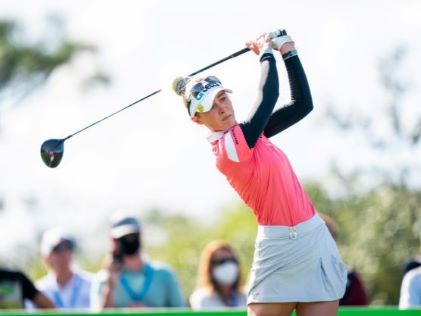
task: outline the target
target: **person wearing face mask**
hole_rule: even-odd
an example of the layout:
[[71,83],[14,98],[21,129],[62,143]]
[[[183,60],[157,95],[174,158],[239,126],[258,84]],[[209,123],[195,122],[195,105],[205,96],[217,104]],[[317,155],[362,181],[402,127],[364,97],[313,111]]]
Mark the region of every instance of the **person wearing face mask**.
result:
[[241,272],[238,258],[230,245],[223,241],[212,241],[204,249],[202,253],[198,270],[198,275],[197,286],[190,298],[191,309],[196,310],[222,308],[246,308],[247,300],[247,295],[240,289],[241,276]]
[[106,269],[99,272],[92,286],[91,299],[93,309],[98,310],[105,308],[110,308],[175,307],[181,307],[185,306],[181,290],[175,275],[168,267],[162,264],[146,260],[143,254],[142,235],[141,226],[136,218],[122,213],[118,213],[113,216],[110,234],[112,247],[109,261],[106,265]]

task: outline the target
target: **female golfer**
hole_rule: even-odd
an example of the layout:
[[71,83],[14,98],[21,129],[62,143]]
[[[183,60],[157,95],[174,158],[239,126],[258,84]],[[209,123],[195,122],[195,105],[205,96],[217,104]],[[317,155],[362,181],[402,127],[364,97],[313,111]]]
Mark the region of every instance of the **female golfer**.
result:
[[[284,31],[278,31],[281,36],[271,39],[265,34],[245,45],[259,56],[261,67],[261,78],[258,97],[248,119],[241,123],[237,123],[229,95],[232,91],[224,88],[216,77],[175,79],[174,90],[181,96],[192,120],[197,123],[205,125],[212,133],[208,138],[216,158],[216,165],[240,196],[252,209],[258,221],[258,230],[247,300],[249,315],[290,315],[295,309],[298,316],[309,315],[337,315],[338,301],[344,294],[346,279],[346,269],[338,252],[336,245],[323,221],[316,212],[309,198],[300,184],[285,154],[268,139],[291,126],[307,115],[313,108],[310,90],[293,41]],[[276,63],[272,48],[280,52],[285,63],[290,83],[291,102],[273,112],[279,94],[279,87]]]

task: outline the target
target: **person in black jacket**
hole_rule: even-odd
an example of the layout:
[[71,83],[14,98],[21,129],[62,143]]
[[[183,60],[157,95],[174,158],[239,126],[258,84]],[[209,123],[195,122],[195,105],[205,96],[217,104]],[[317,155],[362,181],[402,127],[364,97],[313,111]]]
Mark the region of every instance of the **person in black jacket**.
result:
[[56,306],[49,299],[35,287],[32,281],[22,272],[4,269],[0,269],[0,309],[23,309],[25,299],[30,300],[37,308],[46,309],[52,309]]

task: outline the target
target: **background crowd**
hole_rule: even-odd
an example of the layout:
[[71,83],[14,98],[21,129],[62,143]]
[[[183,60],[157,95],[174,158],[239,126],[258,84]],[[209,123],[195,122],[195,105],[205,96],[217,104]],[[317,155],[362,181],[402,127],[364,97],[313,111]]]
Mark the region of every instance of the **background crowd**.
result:
[[[196,275],[196,287],[188,296],[184,294],[176,273],[169,265],[153,260],[144,248],[143,238],[143,227],[136,217],[127,213],[117,212],[112,216],[109,232],[110,251],[103,260],[103,267],[99,272],[93,273],[82,270],[75,263],[76,240],[73,236],[55,227],[44,232],[40,247],[40,253],[48,271],[46,275],[33,282],[23,272],[4,268],[0,269],[0,309],[27,309],[96,310],[107,308],[189,308],[196,310],[230,308],[246,309],[247,282],[242,280],[242,265],[233,245],[221,240],[213,240],[204,247],[203,252],[189,259],[198,261],[198,273],[191,272],[192,276]],[[414,256],[402,268],[405,272],[401,288],[399,307],[403,309],[421,307],[421,261]],[[346,294],[339,303],[344,306],[364,306],[370,303],[360,273],[349,266]],[[339,233],[337,223],[329,216],[321,214],[335,240]]]

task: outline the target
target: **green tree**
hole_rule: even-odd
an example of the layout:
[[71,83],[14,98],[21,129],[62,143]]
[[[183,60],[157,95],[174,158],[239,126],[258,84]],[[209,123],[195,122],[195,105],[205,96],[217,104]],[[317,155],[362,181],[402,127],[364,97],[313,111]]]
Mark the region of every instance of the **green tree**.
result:
[[[376,164],[358,166],[355,171],[360,176],[365,172],[369,177],[377,179],[377,183],[387,183],[399,185],[408,185],[414,182],[420,187],[419,177],[421,173],[421,161],[410,159],[419,153],[419,145],[421,141],[421,112],[418,107],[419,102],[409,98],[411,90],[416,90],[413,83],[404,72],[405,67],[409,67],[406,63],[408,55],[408,49],[403,45],[398,47],[388,56],[380,60],[378,67],[379,81],[382,94],[385,98],[384,103],[379,107],[374,106],[365,107],[369,109],[363,113],[361,106],[351,106],[352,111],[346,112],[337,111],[335,106],[328,105],[325,116],[337,128],[344,133],[362,134],[369,148],[376,157],[382,157],[387,156],[391,162],[389,167],[380,166]],[[341,170],[336,169],[337,176],[342,177]]]
[[[27,34],[23,26],[17,21],[5,19],[0,19],[0,116],[7,106],[13,106],[18,104],[33,92],[41,88],[47,81],[51,74],[62,66],[70,64],[78,56],[85,53],[93,54],[97,52],[94,45],[70,39],[65,34],[64,22],[59,17],[53,16],[48,21],[48,32],[42,35],[42,39],[35,39]],[[94,83],[100,83],[107,84],[110,78],[99,69],[90,74],[88,78],[84,78],[84,84],[88,87]],[[26,249],[22,253],[22,262],[29,260],[38,254],[37,250],[31,249]],[[21,198],[32,202],[26,203],[29,210],[35,210],[36,198],[31,196]],[[4,198],[0,191],[0,218],[6,210],[3,200]],[[9,258],[0,258],[1,263],[12,259]]]
[[204,221],[178,214],[169,214],[162,210],[151,210],[145,214],[141,218],[145,228],[145,249],[152,259],[168,263],[176,272],[186,298],[191,294],[196,284],[196,278],[201,252],[207,243],[214,240],[224,240],[230,243],[239,255],[242,267],[242,280],[246,282],[252,259],[256,229],[255,219],[251,212],[242,202],[218,211],[218,217],[214,220]]
[[[71,62],[74,58],[82,53],[87,52],[94,53],[96,48],[93,45],[69,39],[64,35],[63,24],[60,19],[56,18],[51,20],[49,27],[55,30],[50,32],[41,40],[35,41],[25,36],[21,26],[18,22],[10,20],[0,20],[0,106],[5,104],[6,100],[14,104],[17,104],[31,93],[42,86],[56,69]],[[91,79],[100,82],[108,83],[108,77],[99,71],[92,75]]]
[[[335,165],[332,169],[332,173],[338,184],[343,188],[341,196],[330,196],[317,185],[311,185],[309,191],[320,210],[328,213],[336,219],[340,228],[339,244],[346,262],[357,267],[362,273],[372,304],[397,304],[399,297],[399,291],[402,278],[404,262],[420,250],[421,212],[421,194],[419,178],[421,168],[420,161],[412,159],[419,151],[421,132],[421,114],[417,109],[418,102],[408,100],[411,84],[402,71],[409,51],[401,45],[389,56],[379,62],[379,82],[386,100],[380,111],[363,113],[354,110],[359,107],[353,106],[352,113],[343,113],[335,111],[333,107],[328,107],[327,116],[343,133],[363,134],[368,146],[375,157],[388,157],[391,162],[390,166],[366,165],[356,166],[354,171],[348,174]],[[367,180],[376,184],[367,187]],[[411,117],[407,118],[410,111]]]
[[[348,194],[341,198],[329,196],[318,184],[312,183],[307,185],[307,190],[318,210],[331,216],[336,220],[339,230],[338,244],[345,262],[356,269],[362,274],[366,288],[372,303],[376,305],[398,304],[400,284],[403,274],[403,261],[418,251],[421,226],[420,208],[421,202],[421,190],[412,190],[404,186],[396,186],[385,184],[363,193]],[[353,187],[358,187],[358,181],[352,184],[347,184]]]

